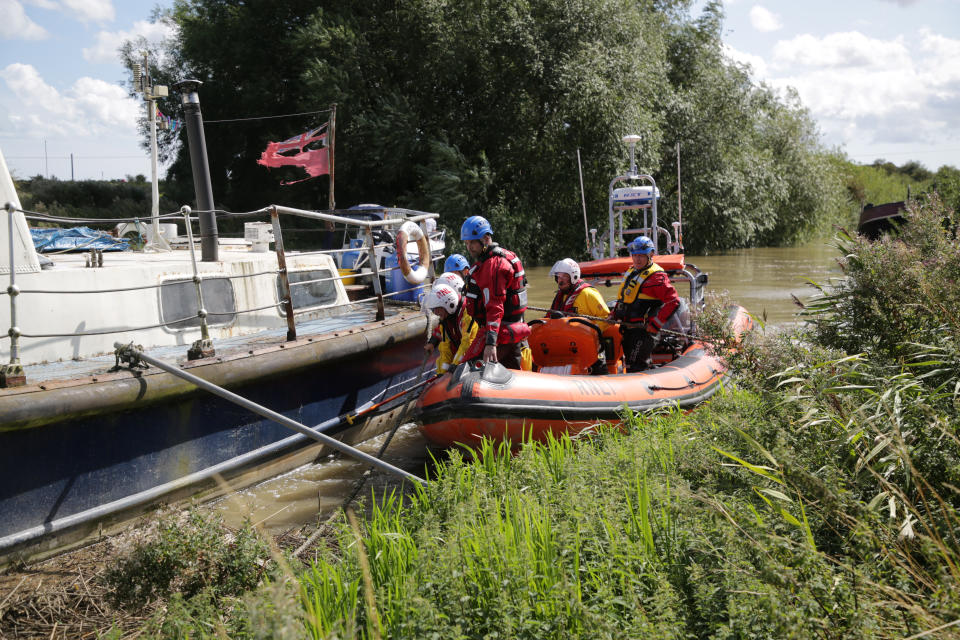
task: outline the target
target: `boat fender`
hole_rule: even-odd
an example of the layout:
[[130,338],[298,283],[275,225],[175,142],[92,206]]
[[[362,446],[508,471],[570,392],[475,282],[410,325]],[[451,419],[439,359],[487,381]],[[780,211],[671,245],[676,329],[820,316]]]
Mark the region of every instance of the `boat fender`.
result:
[[[429,240],[418,225],[411,221],[406,221],[400,228],[397,234],[395,242],[396,253],[400,270],[405,280],[410,283],[416,285],[422,284],[426,278],[430,261],[430,253]],[[407,256],[407,242],[416,242],[418,249],[418,256],[419,262],[417,267],[412,268]]]

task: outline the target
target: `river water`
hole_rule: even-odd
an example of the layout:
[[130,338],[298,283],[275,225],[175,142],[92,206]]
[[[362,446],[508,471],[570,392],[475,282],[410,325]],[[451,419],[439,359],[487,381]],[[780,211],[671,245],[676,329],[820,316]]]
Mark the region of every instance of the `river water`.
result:
[[[731,301],[738,303],[770,326],[784,326],[796,322],[796,306],[790,295],[804,301],[816,292],[807,279],[824,285],[841,275],[835,259],[841,254],[824,240],[799,247],[744,249],[721,255],[687,256],[687,261],[709,274],[708,291],[726,291]],[[215,505],[229,525],[238,526],[246,516],[272,533],[278,534],[304,524],[314,523],[335,512],[363,474],[364,466],[344,457],[330,457],[265,482],[220,501]],[[385,461],[421,476],[430,459],[426,442],[414,425],[406,425],[397,432],[384,457]],[[548,266],[526,268],[530,283],[529,302],[532,306],[549,308],[555,292],[555,284],[550,276]],[[373,473],[361,494],[369,498],[371,489],[378,495],[398,486],[394,479],[378,471]],[[359,447],[370,455],[377,455],[382,436]],[[616,298],[616,288],[601,288],[604,299]],[[535,313],[528,313],[528,320],[539,316]],[[680,293],[684,295],[686,287],[680,287]]]
[[[744,249],[724,254],[701,256],[686,255],[686,262],[693,264],[709,275],[707,290],[714,292],[727,292],[731,301],[738,303],[759,319],[766,317],[768,325],[786,325],[797,321],[795,314],[799,310],[790,295],[804,301],[816,292],[807,280],[824,285],[841,274],[836,262],[839,252],[825,240],[798,247],[779,247]],[[530,283],[529,302],[532,306],[549,308],[557,287],[549,275],[549,266],[526,268]],[[608,301],[616,298],[617,287],[600,288],[603,297]],[[688,288],[682,284],[678,289],[682,296],[688,292]],[[528,319],[536,317],[530,313]]]

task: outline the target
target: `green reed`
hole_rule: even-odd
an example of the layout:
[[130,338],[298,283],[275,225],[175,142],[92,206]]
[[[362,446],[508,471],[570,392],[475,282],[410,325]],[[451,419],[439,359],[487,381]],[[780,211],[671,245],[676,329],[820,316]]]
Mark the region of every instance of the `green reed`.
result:
[[[779,335],[758,335],[723,354],[734,371],[729,385],[694,412],[624,413],[624,429],[600,426],[576,439],[563,435],[542,442],[484,443],[471,455],[453,450],[435,464],[435,480],[407,495],[370,498],[359,536],[343,521],[313,563],[299,570],[298,614],[274,620],[266,629],[297,627],[318,638],[960,638],[960,287],[960,248],[954,223],[933,205],[912,215],[908,239],[844,245],[847,279],[809,307],[813,327]],[[265,586],[246,596],[230,624],[231,637],[269,637],[247,611],[288,611],[290,602]],[[735,344],[723,331],[723,304],[700,318],[713,344]],[[192,625],[191,637],[214,636],[209,621]]]

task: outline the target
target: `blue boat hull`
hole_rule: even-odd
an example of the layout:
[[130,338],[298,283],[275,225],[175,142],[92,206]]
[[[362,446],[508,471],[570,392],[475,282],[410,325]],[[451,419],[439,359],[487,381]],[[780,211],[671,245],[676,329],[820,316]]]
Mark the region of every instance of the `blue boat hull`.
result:
[[[61,532],[78,527],[90,531],[107,513],[95,513],[111,503],[120,506],[141,494],[153,499],[185,478],[207,479],[204,470],[245,468],[275,459],[313,442],[225,400],[193,389],[142,407],[134,406],[116,412],[109,406],[85,416],[0,433],[0,559],[49,538],[48,547],[61,546],[65,539]],[[266,363],[236,361],[235,369],[245,369],[249,380],[229,387],[231,391],[311,427],[360,407],[366,402],[396,393],[414,382],[423,365],[423,321],[413,330],[409,320],[392,328],[395,335],[379,341],[369,338],[370,348],[347,355],[333,349],[318,350],[315,344],[301,345],[302,354],[294,354],[295,372],[258,376],[254,373],[271,369]],[[344,424],[326,434],[346,438],[361,425]],[[289,360],[296,347],[275,353]],[[148,391],[143,394],[147,400],[152,376],[143,376]],[[202,366],[190,370],[202,376]]]

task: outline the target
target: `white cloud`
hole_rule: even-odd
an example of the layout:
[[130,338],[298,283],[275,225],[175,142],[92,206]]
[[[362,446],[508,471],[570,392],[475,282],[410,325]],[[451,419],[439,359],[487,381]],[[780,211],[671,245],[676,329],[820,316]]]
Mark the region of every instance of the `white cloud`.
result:
[[115,18],[115,10],[111,0],[62,0],[63,6],[71,12],[75,18],[83,22],[96,22],[100,23],[113,21]]
[[754,5],[749,12],[750,21],[753,27],[757,30],[763,32],[769,32],[776,31],[782,28],[782,24],[778,15],[774,14],[764,7],[759,5]]
[[69,91],[71,98],[85,117],[92,120],[94,126],[104,125],[111,128],[116,127],[133,127],[142,112],[142,103],[128,97],[126,90],[121,87],[99,79],[84,77],[77,80]]
[[46,38],[49,34],[44,28],[34,22],[27,16],[21,3],[17,0],[0,0],[0,15],[2,19],[0,23],[0,39],[8,40],[12,39],[37,40]]
[[[918,67],[923,70],[923,76],[933,87],[942,87],[960,83],[960,40],[956,40],[935,34],[928,30],[921,30],[920,49],[926,56],[922,58]],[[960,88],[954,86],[955,90]]]
[[904,69],[912,66],[911,54],[903,37],[899,36],[893,40],[885,41],[867,37],[861,33],[855,32],[833,33],[821,38],[808,34],[798,36],[790,40],[778,42],[774,48],[774,60],[780,66],[795,65],[825,68],[852,68],[857,67],[887,69]]
[[45,82],[33,66],[20,63],[12,63],[0,71],[0,76],[6,83],[28,115],[10,116],[11,122],[22,136],[35,136],[52,134],[71,135],[101,135],[105,133],[124,133],[135,136],[135,123],[142,112],[142,106],[128,96],[123,88],[98,79],[83,77],[75,81],[72,87],[63,93]]
[[[947,140],[960,140],[960,64],[960,42],[925,29],[916,34],[884,40],[870,38],[858,32],[834,33],[819,38],[808,34],[777,43],[766,73],[756,73],[755,77],[779,88],[794,87],[827,136],[860,147],[866,144],[906,145],[915,148],[921,144],[937,144]],[[748,55],[732,53],[728,56],[735,60],[750,61]],[[763,65],[753,65],[759,72]]]
[[113,32],[101,31],[97,34],[94,46],[82,50],[83,56],[88,62],[105,63],[118,63],[118,51],[123,42],[129,40],[135,40],[142,37],[150,43],[159,43],[173,35],[174,29],[169,23],[159,22],[137,21],[129,31],[122,30]]
[[903,74],[900,70],[876,70],[853,74],[846,70],[827,69],[795,76],[781,77],[771,81],[774,86],[782,87],[791,86],[796,88],[806,106],[819,116],[853,119],[871,116],[880,116],[893,113],[900,113],[906,118],[919,111],[929,92],[917,74]]

